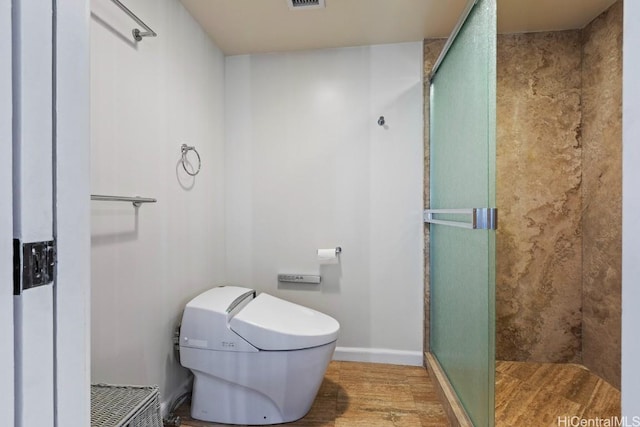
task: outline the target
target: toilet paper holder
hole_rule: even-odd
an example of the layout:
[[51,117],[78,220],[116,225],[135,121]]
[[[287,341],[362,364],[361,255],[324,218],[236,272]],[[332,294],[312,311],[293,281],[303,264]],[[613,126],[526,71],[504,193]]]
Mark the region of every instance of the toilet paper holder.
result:
[[317,249],[317,259],[320,265],[339,264],[340,260],[340,255],[342,251],[342,247],[337,247],[333,248]]
[[317,252],[319,256],[322,252],[325,256],[331,256],[334,254],[336,257],[340,255],[342,251],[342,249],[340,246],[336,247],[332,250],[331,248],[321,249],[317,249]]

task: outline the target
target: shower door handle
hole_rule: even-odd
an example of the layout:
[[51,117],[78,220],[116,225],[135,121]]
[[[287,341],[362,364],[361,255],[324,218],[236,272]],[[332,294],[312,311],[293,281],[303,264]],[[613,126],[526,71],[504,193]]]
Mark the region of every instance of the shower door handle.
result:
[[[425,224],[426,223],[450,226],[470,229],[497,230],[497,208],[468,208],[466,209],[426,209],[423,216]],[[463,215],[470,216],[469,221],[449,220],[434,218],[434,215]]]

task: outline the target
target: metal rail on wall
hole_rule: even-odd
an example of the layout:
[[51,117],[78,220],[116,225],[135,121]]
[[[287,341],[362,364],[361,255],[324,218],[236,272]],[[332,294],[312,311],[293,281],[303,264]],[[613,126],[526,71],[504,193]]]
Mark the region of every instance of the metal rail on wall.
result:
[[139,25],[144,28],[144,32],[137,28],[134,28],[132,31],[133,38],[137,41],[141,41],[143,37],[156,37],[157,35],[148,25],[139,18],[134,13],[118,0],[110,0],[115,4],[137,23]]

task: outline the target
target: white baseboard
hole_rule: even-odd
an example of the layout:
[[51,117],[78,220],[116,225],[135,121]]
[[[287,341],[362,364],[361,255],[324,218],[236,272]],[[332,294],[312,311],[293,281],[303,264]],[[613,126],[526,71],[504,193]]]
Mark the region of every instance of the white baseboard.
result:
[[365,362],[391,364],[398,365],[419,366],[423,366],[423,355],[421,351],[409,351],[375,348],[340,347],[336,347],[333,358],[333,360],[340,361],[346,361]]
[[184,393],[192,389],[192,377],[190,374],[183,382],[180,386],[176,387],[168,396],[162,396],[162,400],[160,404],[161,412],[163,418],[167,417],[170,408],[174,401],[178,398]]

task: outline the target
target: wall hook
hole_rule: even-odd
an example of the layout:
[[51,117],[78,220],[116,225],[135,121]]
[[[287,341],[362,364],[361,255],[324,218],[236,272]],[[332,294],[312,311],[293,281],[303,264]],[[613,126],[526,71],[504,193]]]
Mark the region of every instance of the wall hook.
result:
[[385,120],[384,116],[380,116],[377,122],[379,126],[384,126],[385,124]]

